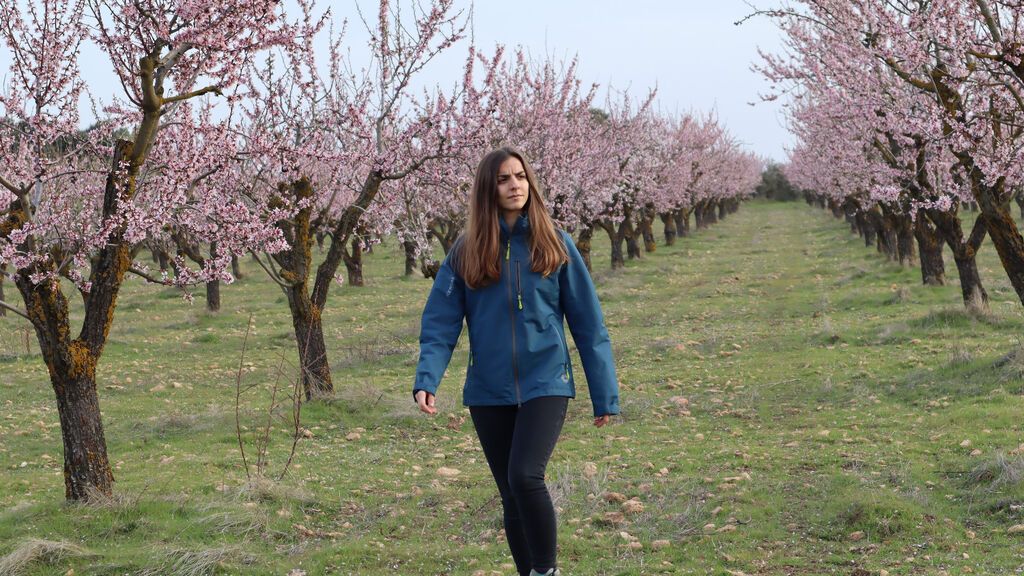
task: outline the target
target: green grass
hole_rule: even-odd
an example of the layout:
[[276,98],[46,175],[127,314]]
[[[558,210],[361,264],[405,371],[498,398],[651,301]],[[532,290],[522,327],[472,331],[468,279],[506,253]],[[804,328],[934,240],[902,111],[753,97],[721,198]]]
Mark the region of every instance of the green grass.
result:
[[[1024,402],[1024,314],[989,244],[981,250],[979,269],[992,300],[989,312],[965,311],[947,250],[948,287],[922,287],[919,272],[887,262],[830,216],[802,205],[753,202],[717,225],[610,272],[606,238],[595,239],[594,270],[617,357],[624,413],[609,428],[594,429],[582,380],[547,476],[560,512],[560,563],[565,574],[881,574],[1009,574],[1023,569],[1022,536],[1008,530],[1024,522],[1024,437],[1020,417]],[[460,397],[467,343],[460,343],[439,396],[440,414],[433,418],[416,413],[409,392],[416,360],[419,317],[430,283],[422,278],[404,280],[399,247],[392,240],[367,257],[367,288],[334,286],[324,320],[337,397],[304,406],[301,418],[313,437],[300,441],[294,465],[284,480],[247,484],[235,436],[234,380],[248,317],[253,329],[243,367],[244,383],[260,385],[241,408],[248,438],[268,404],[269,387],[282,371],[284,384],[294,378],[295,343],[285,298],[255,265],[243,264],[248,277],[223,289],[223,312],[206,314],[201,290],[191,306],[176,291],[131,282],[125,287],[97,376],[106,434],[117,481],[115,499],[90,505],[64,504],[61,437],[53,396],[37,345],[16,316],[0,319],[0,567],[23,574],[286,574],[297,568],[311,574],[513,574],[501,530],[500,503]],[[279,471],[291,439],[279,420],[274,424],[269,469]],[[454,479],[436,474],[441,466],[460,470]]]

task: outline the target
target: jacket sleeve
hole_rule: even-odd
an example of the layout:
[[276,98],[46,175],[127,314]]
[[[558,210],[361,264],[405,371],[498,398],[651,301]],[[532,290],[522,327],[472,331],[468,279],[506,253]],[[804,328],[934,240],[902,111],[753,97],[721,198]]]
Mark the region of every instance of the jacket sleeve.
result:
[[450,253],[439,269],[422,315],[420,338],[420,352],[413,390],[413,395],[420,389],[435,394],[444,373],[450,361],[454,349],[462,330],[465,313],[465,283],[454,271]]
[[604,321],[598,298],[591,277],[581,256],[570,236],[562,232],[569,259],[559,272],[560,303],[580,355],[587,380],[595,416],[619,414],[619,393],[610,340]]

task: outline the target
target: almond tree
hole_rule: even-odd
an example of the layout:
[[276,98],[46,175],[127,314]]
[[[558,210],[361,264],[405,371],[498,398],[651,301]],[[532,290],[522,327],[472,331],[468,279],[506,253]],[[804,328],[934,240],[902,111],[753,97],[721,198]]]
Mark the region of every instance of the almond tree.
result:
[[[187,206],[216,163],[193,166],[173,163],[142,190],[141,177],[157,147],[166,145],[168,124],[187,112],[182,102],[227,90],[235,83],[242,63],[258,50],[284,41],[290,34],[280,23],[275,1],[225,1],[211,5],[195,2],[169,3],[152,0],[40,1],[21,9],[15,1],[0,4],[0,36],[13,57],[7,89],[0,99],[0,156],[0,262],[7,265],[26,307],[23,311],[6,302],[34,326],[57,400],[63,438],[66,497],[71,500],[88,499],[93,493],[111,494],[113,481],[100,414],[95,372],[113,320],[117,297],[126,274],[133,269],[133,254],[146,238],[168,224],[183,227],[212,240],[234,245],[257,245],[275,236],[215,185],[204,188],[207,204]],[[87,89],[79,76],[80,46],[91,39],[106,53],[124,89],[124,99],[107,108],[113,117],[95,130],[79,133],[77,105]],[[62,277],[73,282],[82,299],[84,318],[79,334],[74,337]],[[177,282],[199,281],[218,273],[215,265],[178,277]],[[232,222],[209,226],[218,216],[202,210],[215,203],[232,215]],[[124,128],[131,139],[116,139],[116,128]]]
[[[299,41],[280,58],[254,64],[246,98],[246,174],[252,183],[250,197],[269,208],[287,209],[290,215],[276,222],[288,248],[260,260],[261,265],[287,296],[295,330],[307,400],[334,393],[321,320],[330,288],[344,262],[350,286],[362,286],[362,252],[374,234],[384,233],[394,218],[375,209],[388,186],[416,173],[429,161],[449,153],[453,127],[450,112],[455,97],[435,92],[416,97],[411,93],[411,81],[431,59],[463,37],[465,24],[461,14],[452,12],[453,0],[437,0],[421,11],[413,4],[413,22],[405,22],[397,6],[382,0],[370,33],[371,63],[359,70],[346,57],[341,34],[334,34],[329,13],[316,18],[314,2],[301,1],[302,20],[296,23]],[[325,258],[314,268],[311,245],[319,234],[331,239]],[[327,62],[317,63],[314,41],[325,30],[329,31]]]
[[858,62],[869,60],[892,73],[896,78],[922,96],[923,109],[920,114],[905,115],[905,130],[892,136],[917,135],[923,143],[940,142],[957,161],[950,177],[956,185],[965,187],[981,208],[983,221],[1018,297],[1024,302],[1024,239],[1018,230],[1009,210],[1009,202],[1022,181],[1021,118],[1024,108],[1020,85],[1024,75],[1021,63],[1021,12],[1016,2],[981,0],[945,0],[884,3],[866,1],[804,0],[791,7],[769,12],[787,26],[787,34],[816,56],[825,54]]
[[[1015,132],[1007,122],[1018,111],[995,81],[1000,71],[972,65],[951,76],[946,61],[967,62],[986,20],[978,2],[914,3],[886,7],[855,2],[839,7],[819,2],[807,2],[804,10],[774,11],[792,49],[787,58],[767,56],[766,74],[775,82],[796,84],[814,104],[798,112],[806,145],[801,145],[805,173],[815,170],[806,160],[848,139],[836,136],[857,125],[863,151],[847,161],[853,164],[866,158],[879,165],[848,188],[874,196],[877,202],[864,203],[848,197],[847,204],[857,210],[853,219],[872,223],[880,247],[904,263],[913,258],[912,248],[915,236],[920,247],[922,279],[927,285],[943,283],[942,243],[950,246],[959,271],[965,304],[983,304],[987,299],[973,259],[988,228],[995,227],[1004,238],[1016,233],[988,217],[1004,211],[994,206],[977,220],[969,238],[963,234],[957,212],[961,202],[995,193],[1019,178],[1013,165]],[[932,86],[924,89],[909,71],[916,69],[928,77],[935,71],[938,75]],[[827,173],[840,169],[834,158],[820,157],[818,170]],[[978,162],[990,168],[991,180],[982,179]],[[1003,241],[1003,254],[1012,254],[1012,241]]]

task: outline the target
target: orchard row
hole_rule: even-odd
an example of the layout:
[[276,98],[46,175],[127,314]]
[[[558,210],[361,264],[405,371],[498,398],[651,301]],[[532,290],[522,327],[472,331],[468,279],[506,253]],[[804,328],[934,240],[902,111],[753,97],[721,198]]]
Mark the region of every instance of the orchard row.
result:
[[[899,2],[868,0],[798,0],[782,9],[761,12],[776,20],[787,42],[786,54],[766,55],[761,68],[778,93],[787,92],[795,96],[787,112],[797,142],[785,173],[794,185],[808,191],[838,214],[846,213],[867,241],[905,264],[919,259],[925,284],[944,283],[943,246],[949,245],[957,266],[965,305],[986,305],[987,299],[974,257],[985,236],[990,236],[1017,296],[1024,302],[1024,241],[1011,214],[1010,200],[1019,196],[1024,179],[1024,118],[1024,13],[1019,2],[1004,0],[939,0]],[[958,212],[967,203],[977,205],[981,211],[972,230],[963,231]]]
[[[250,253],[288,297],[308,398],[332,392],[331,378],[321,322],[330,289],[344,263],[350,284],[362,285],[362,252],[385,235],[398,235],[413,268],[418,260],[429,275],[433,241],[448,249],[464,225],[466,195],[479,157],[496,146],[513,145],[533,163],[555,218],[589,256],[589,239],[597,229],[612,236],[612,266],[622,266],[622,245],[642,237],[653,247],[652,221],[661,218],[669,242],[688,229],[691,213],[702,223],[734,207],[757,184],[762,162],[742,149],[712,115],[664,114],[657,110],[654,91],[639,94],[599,89],[580,80],[575,61],[531,60],[523,49],[465,47],[464,67],[450,87],[414,88],[435,56],[468,44],[467,17],[448,0],[397,4],[381,0],[377,14],[366,19],[370,39],[365,63],[352,58],[341,21],[308,0],[285,4],[275,0],[169,3],[156,0],[44,0],[0,4],[0,37],[11,61],[0,100],[0,287],[13,282],[22,305],[0,294],[0,307],[24,317],[35,329],[58,402],[65,447],[66,498],[86,499],[93,490],[110,495],[112,482],[94,377],[113,320],[118,293],[128,273],[170,286],[232,280],[229,263],[240,255]],[[109,100],[82,76],[84,50],[100,52],[119,83],[119,96]],[[73,335],[64,278],[78,290],[85,316],[78,336]],[[143,250],[156,252],[162,270],[150,270],[140,257]],[[81,130],[83,104],[91,105],[95,124]],[[315,268],[311,248],[318,241],[329,246]]]

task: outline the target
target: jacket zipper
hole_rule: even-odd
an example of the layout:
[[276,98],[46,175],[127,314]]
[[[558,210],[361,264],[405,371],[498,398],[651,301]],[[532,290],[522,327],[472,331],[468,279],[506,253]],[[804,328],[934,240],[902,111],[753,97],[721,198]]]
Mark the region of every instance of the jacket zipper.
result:
[[518,301],[518,309],[523,310],[522,294],[521,287],[520,260],[519,262],[518,258],[515,262],[516,266],[516,289]]
[[509,306],[512,335],[512,356],[514,383],[516,394],[516,399],[518,406],[522,405],[520,386],[518,378],[518,370],[516,348],[515,317],[515,307],[512,294],[513,286],[512,286],[510,253],[511,243],[510,237],[507,242],[505,259],[508,278],[508,286]]
[[563,350],[564,367],[564,371],[566,383],[570,379],[569,366],[570,361],[566,343],[563,336],[560,336],[559,340]]

